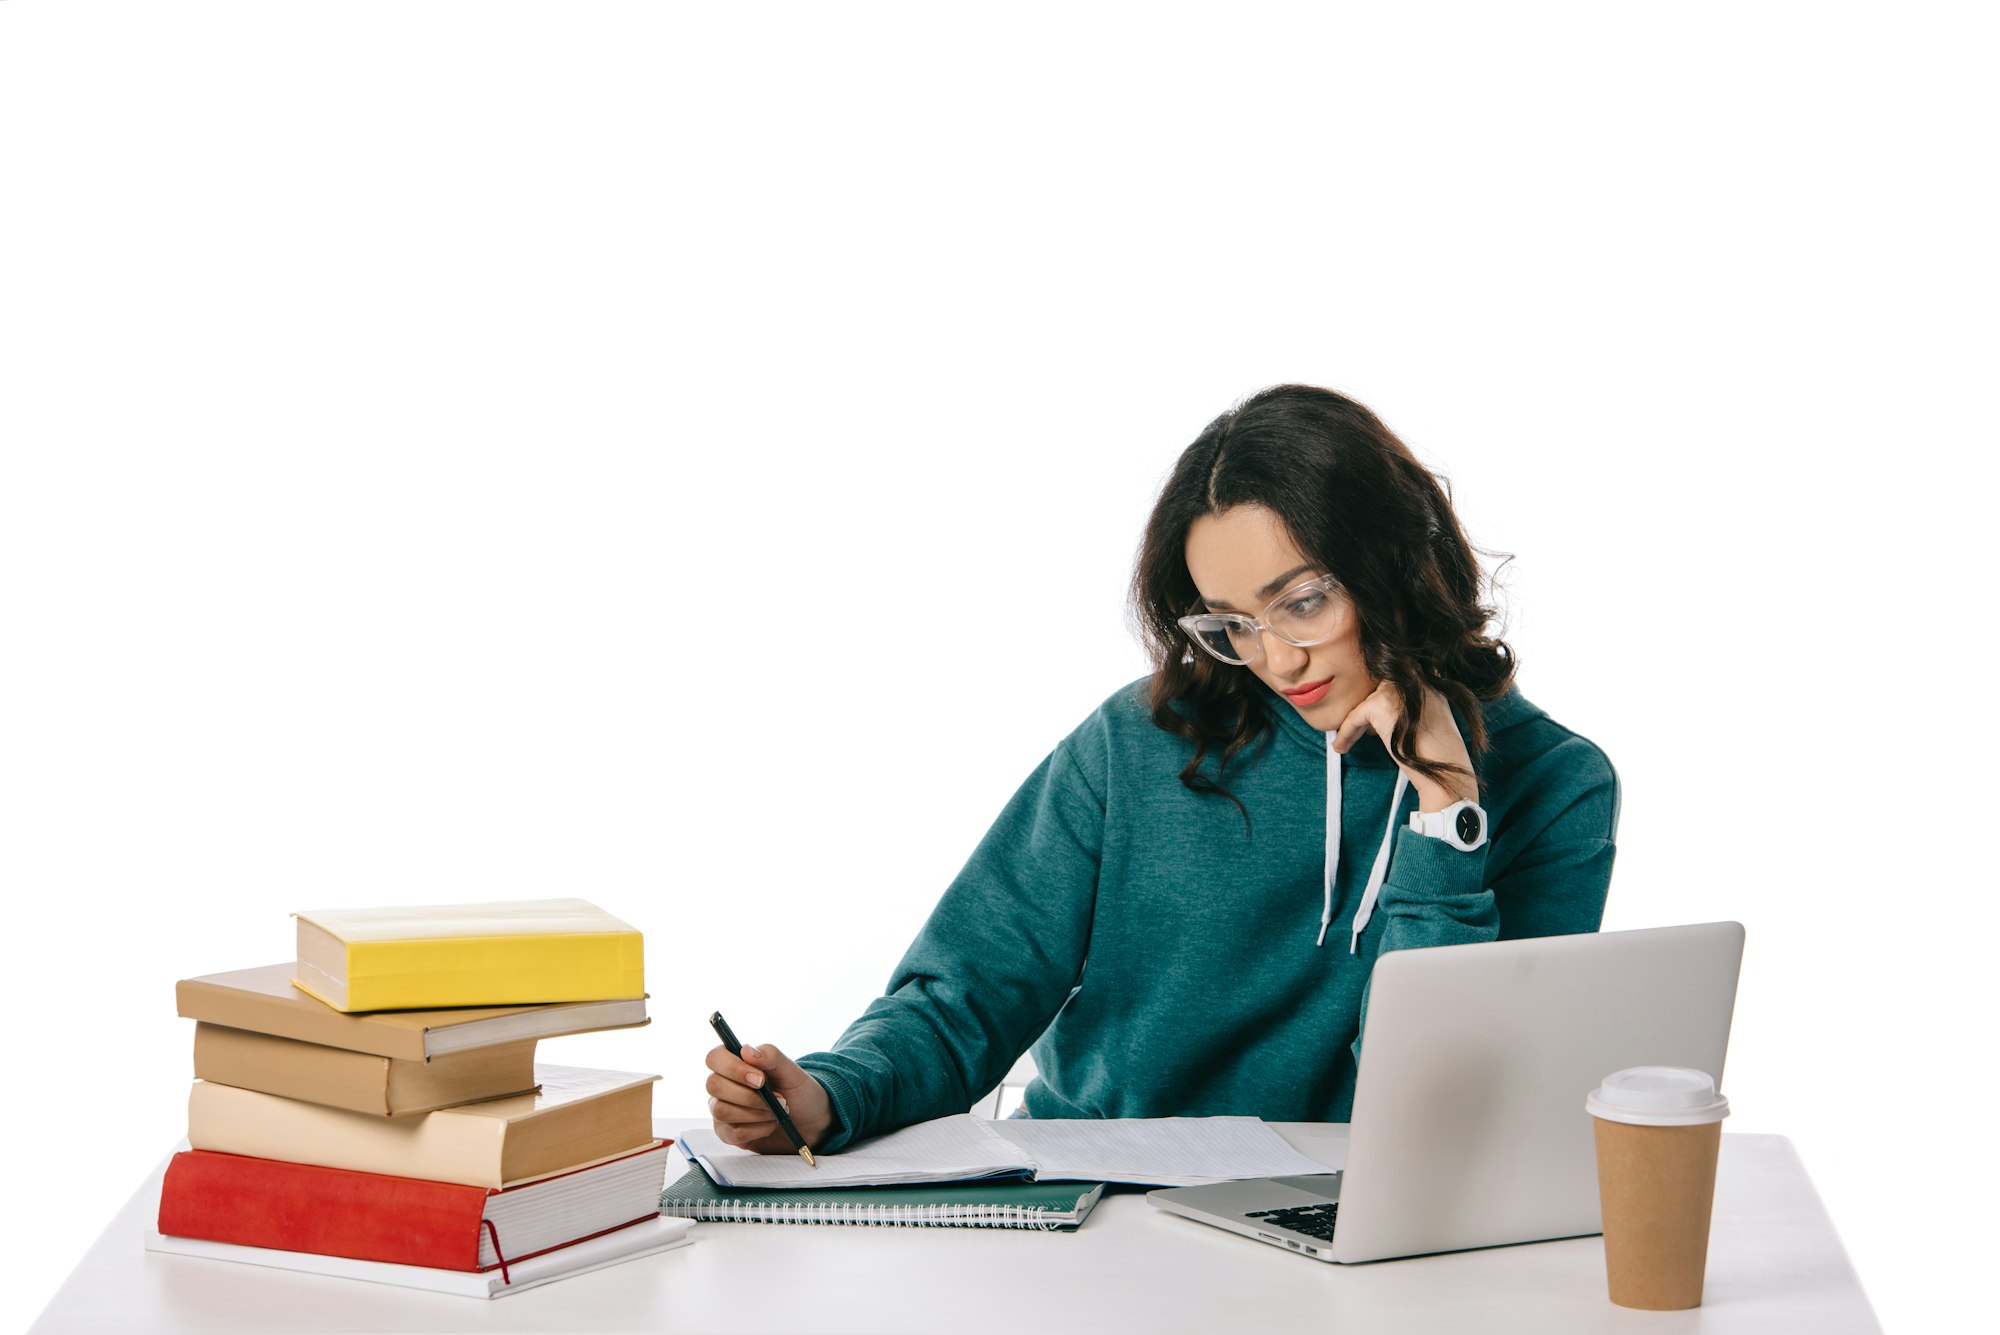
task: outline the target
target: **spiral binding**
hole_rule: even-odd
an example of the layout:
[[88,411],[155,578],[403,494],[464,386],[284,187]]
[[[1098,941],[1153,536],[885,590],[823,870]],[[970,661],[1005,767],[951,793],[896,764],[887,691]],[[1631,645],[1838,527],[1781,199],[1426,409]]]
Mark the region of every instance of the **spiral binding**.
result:
[[1044,1209],[1006,1205],[941,1207],[918,1205],[858,1205],[851,1202],[819,1205],[737,1205],[726,1202],[687,1202],[663,1204],[661,1214],[712,1222],[731,1222],[908,1227],[994,1227],[1056,1232],[1072,1221],[1052,1219],[1053,1212]]

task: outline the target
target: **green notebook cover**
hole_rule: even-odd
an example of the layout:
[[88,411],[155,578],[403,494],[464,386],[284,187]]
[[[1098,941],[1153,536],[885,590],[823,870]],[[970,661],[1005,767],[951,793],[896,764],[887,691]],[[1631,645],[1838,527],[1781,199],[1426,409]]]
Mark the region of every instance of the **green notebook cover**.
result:
[[719,1188],[699,1166],[690,1165],[686,1173],[660,1194],[660,1212],[665,1215],[715,1222],[801,1223],[936,1227],[990,1227],[1068,1231],[1078,1228],[1105,1190],[1100,1183],[1040,1183],[1016,1179],[932,1184],[787,1191]]

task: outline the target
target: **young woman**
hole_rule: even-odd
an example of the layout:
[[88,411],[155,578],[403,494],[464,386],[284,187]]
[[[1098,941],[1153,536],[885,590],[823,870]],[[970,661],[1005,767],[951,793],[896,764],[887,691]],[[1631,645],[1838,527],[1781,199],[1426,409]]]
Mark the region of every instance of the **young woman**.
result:
[[1155,671],[1113,695],[1054,749],[1008,804],[903,958],[888,989],[828,1050],[793,1061],[769,1046],[708,1053],[710,1107],[718,1135],[743,1148],[792,1152],[755,1089],[768,1081],[816,1150],[970,1108],[1032,1044],[1039,1075],[1024,1091],[1027,1116],[1088,1117],[1248,1114],[1271,1120],[1348,1120],[1369,970],[1387,950],[1597,930],[1613,863],[1619,787],[1605,754],[1520,696],[1509,647],[1489,634],[1478,563],[1439,483],[1368,409],[1331,391],[1287,384],[1257,394],[1214,421],[1182,455],[1150,516],[1131,591]]

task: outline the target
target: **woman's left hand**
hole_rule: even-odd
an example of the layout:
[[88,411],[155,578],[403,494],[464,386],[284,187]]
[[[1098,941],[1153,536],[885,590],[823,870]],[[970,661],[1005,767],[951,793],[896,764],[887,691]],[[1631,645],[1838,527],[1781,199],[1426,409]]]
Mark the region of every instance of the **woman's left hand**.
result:
[[[1421,723],[1413,740],[1413,751],[1422,760],[1461,767],[1466,773],[1450,777],[1446,785],[1403,767],[1418,796],[1420,811],[1437,812],[1461,800],[1478,800],[1469,752],[1447,702],[1438,691],[1426,687]],[[1393,683],[1385,681],[1349,713],[1334,733],[1334,749],[1343,755],[1364,735],[1372,729],[1387,748],[1404,711],[1403,695]]]

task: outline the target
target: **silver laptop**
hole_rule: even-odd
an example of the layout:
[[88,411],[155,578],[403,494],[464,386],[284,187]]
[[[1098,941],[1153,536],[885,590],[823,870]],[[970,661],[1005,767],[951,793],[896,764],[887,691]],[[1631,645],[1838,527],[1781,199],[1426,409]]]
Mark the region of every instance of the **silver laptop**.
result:
[[1350,1263],[1601,1233],[1593,1132],[1583,1100],[1605,1075],[1630,1066],[1690,1066],[1722,1077],[1744,938],[1741,924],[1725,922],[1398,951],[1380,957],[1373,970],[1344,1172],[1150,1191],[1154,1206],[1323,1261]]

